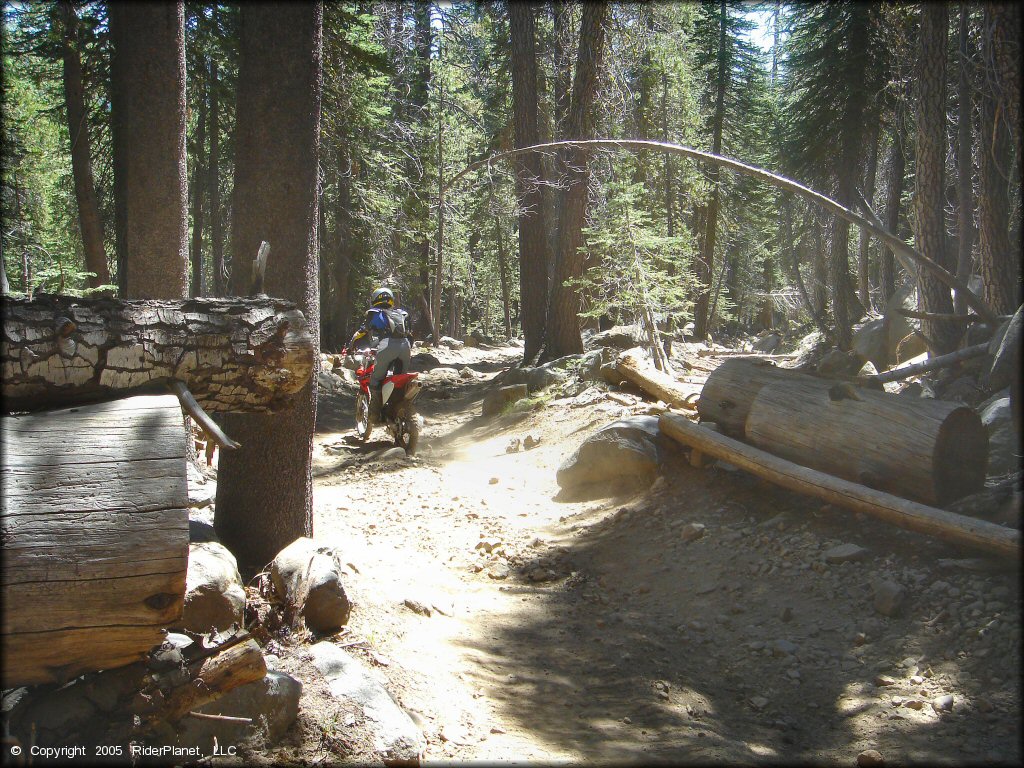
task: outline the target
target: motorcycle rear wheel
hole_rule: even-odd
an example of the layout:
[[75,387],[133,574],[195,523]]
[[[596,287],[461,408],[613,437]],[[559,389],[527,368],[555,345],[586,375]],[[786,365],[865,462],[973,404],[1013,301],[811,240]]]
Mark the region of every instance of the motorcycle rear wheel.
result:
[[409,457],[414,455],[418,444],[420,432],[420,420],[418,415],[408,410],[403,410],[397,417],[395,425],[395,440],[396,446],[403,448]]
[[360,392],[357,397],[355,407],[355,430],[358,438],[364,442],[369,439],[373,426],[369,413],[369,401],[366,393]]

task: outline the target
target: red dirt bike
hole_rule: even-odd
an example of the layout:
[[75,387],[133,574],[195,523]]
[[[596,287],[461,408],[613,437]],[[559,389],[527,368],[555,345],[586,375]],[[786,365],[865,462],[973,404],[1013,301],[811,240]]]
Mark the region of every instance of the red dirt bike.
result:
[[360,388],[355,407],[356,433],[360,440],[367,441],[376,423],[386,425],[397,446],[403,448],[409,456],[414,455],[418,442],[423,419],[415,412],[414,403],[422,388],[421,384],[416,381],[419,373],[392,373],[383,380],[381,388],[382,405],[379,420],[370,420],[369,408],[370,394],[369,385],[374,366],[376,350],[371,348],[349,353],[347,349],[342,351],[342,355],[354,357],[355,372]]

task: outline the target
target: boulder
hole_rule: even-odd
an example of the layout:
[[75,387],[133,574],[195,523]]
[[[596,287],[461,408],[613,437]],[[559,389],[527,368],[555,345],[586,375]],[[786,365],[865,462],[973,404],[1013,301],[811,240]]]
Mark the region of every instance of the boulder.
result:
[[989,477],[1003,475],[1019,470],[1021,463],[1021,447],[1019,435],[1013,424],[1010,399],[1004,390],[1001,395],[990,399],[980,407],[981,420],[989,435],[989,457],[987,473]]
[[464,336],[463,343],[465,347],[470,348],[474,348],[479,346],[480,342],[476,337],[471,334]]
[[779,334],[773,333],[769,333],[755,341],[752,345],[752,350],[757,352],[768,353],[774,352],[781,344],[782,338]]
[[348,621],[352,607],[342,582],[342,566],[332,548],[319,546],[310,538],[300,537],[285,548],[276,556],[271,566],[271,579],[277,593],[297,616],[302,615],[309,630],[320,633],[336,631]]
[[357,705],[364,713],[374,746],[385,764],[418,765],[425,745],[422,734],[410,717],[395,701],[367,667],[343,649],[329,642],[319,642],[309,648],[314,664],[327,681],[331,694],[335,697]]
[[410,363],[410,371],[420,372],[430,370],[441,365],[440,360],[435,356],[427,352],[420,352],[412,355]]
[[817,372],[822,376],[827,377],[852,375],[860,368],[861,363],[855,355],[847,354],[837,348],[833,348],[824,355],[817,366]]
[[657,475],[659,460],[658,444],[660,435],[657,416],[636,416],[618,420],[600,429],[584,441],[563,463],[558,469],[556,479],[562,490],[575,491],[587,486],[598,486],[613,481],[634,481],[640,483],[652,483]]
[[186,590],[182,618],[173,628],[200,633],[207,632],[213,627],[220,631],[228,629],[235,623],[242,623],[245,604],[245,593],[235,558],[228,549],[216,541],[190,542],[186,581]]
[[525,382],[501,387],[488,393],[485,397],[482,404],[482,416],[492,416],[500,414],[506,406],[528,396],[528,386]]
[[460,349],[465,346],[464,342],[448,336],[442,336],[439,341],[439,345],[454,349]]
[[249,738],[267,745],[278,742],[297,718],[302,685],[300,681],[283,672],[269,671],[263,679],[234,688],[214,701],[196,709],[200,713],[252,719],[251,724],[220,720],[210,720],[187,717],[182,719],[178,728],[178,741],[181,746],[198,745],[202,754],[211,754],[215,738],[219,745],[236,745]]
[[610,347],[622,350],[629,349],[643,342],[643,334],[638,325],[626,325],[624,326],[616,326],[593,335],[587,342],[589,348]]

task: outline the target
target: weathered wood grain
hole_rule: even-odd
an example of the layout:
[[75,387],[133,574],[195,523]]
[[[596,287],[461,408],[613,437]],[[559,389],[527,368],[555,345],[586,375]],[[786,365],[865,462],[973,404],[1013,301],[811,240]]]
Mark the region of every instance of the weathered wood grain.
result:
[[913,399],[864,389],[854,390],[856,398],[831,399],[828,382],[795,377],[789,381],[780,381],[763,386],[750,406],[744,432],[748,442],[788,460],[877,489],[939,507],[983,488],[988,455],[988,437],[979,417],[972,409],[956,403],[922,398]]
[[39,294],[32,300],[5,297],[2,308],[3,336],[0,345],[3,404],[6,413],[87,402],[146,391],[157,391],[171,380],[181,380],[207,412],[269,412],[289,408],[295,395],[310,382],[317,355],[304,317],[292,303],[263,296],[231,299],[197,298],[182,301],[87,299]]
[[135,661],[161,640],[160,629],[181,618],[188,554],[187,484],[184,463],[186,435],[178,399],[169,394],[132,397],[126,400],[28,415],[2,417],[0,477],[3,493],[0,520],[4,556],[0,564],[3,604],[0,631],[4,652],[3,686],[64,681],[85,671],[119,666]]

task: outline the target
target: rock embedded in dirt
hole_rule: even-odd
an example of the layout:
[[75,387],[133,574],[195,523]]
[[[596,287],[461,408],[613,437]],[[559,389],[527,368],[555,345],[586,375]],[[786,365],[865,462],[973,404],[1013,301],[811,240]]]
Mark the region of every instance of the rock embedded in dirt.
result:
[[885,765],[885,760],[881,753],[876,750],[872,749],[863,751],[857,756],[856,761],[859,768],[880,768]]
[[532,435],[527,435],[523,441],[523,446],[525,450],[529,450],[535,447],[541,443],[541,437],[535,437]]
[[271,566],[271,578],[278,595],[304,619],[308,628],[315,632],[327,632],[337,630],[348,621],[352,606],[342,582],[342,566],[337,556],[331,548],[318,546],[311,538],[300,537],[278,554]]
[[635,416],[613,422],[600,429],[585,440],[562,464],[557,471],[556,479],[562,490],[575,491],[585,487],[599,487],[613,481],[630,481],[650,486],[657,476],[659,461],[659,435],[658,418],[651,416]]
[[433,611],[431,607],[417,599],[408,598],[403,601],[404,605],[415,613],[428,617],[432,616]]
[[826,562],[832,564],[862,560],[868,555],[868,550],[855,544],[849,543],[845,543],[831,548],[824,553],[823,557]]
[[701,523],[689,523],[682,528],[680,532],[680,537],[682,541],[687,543],[699,539],[703,537],[705,532],[705,525]]
[[752,708],[759,711],[765,709],[769,703],[769,700],[762,696],[756,695],[749,698],[748,701]]
[[331,642],[323,641],[310,647],[313,663],[325,678],[334,697],[356,706],[367,715],[365,725],[370,729],[373,745],[385,764],[418,765],[425,746],[422,734],[409,715],[395,701],[390,694],[361,662]]
[[511,572],[508,566],[503,563],[496,563],[487,568],[487,574],[492,579],[500,580],[505,579],[509,576]]
[[873,601],[874,609],[883,615],[891,617],[898,615],[902,608],[906,596],[906,592],[903,586],[891,580],[879,580],[873,586],[874,595]]
[[954,703],[954,697],[950,694],[946,694],[935,698],[932,702],[932,708],[938,713],[952,711]]
[[250,738],[268,745],[278,742],[297,719],[303,683],[290,675],[276,671],[269,671],[263,679],[234,688],[219,698],[196,709],[200,713],[252,719],[252,724],[184,717],[178,730],[178,743],[183,746],[200,745],[203,754],[211,754],[215,741],[220,745],[234,745]]
[[528,396],[527,384],[514,384],[509,386],[504,386],[490,392],[485,397],[482,404],[482,415],[486,417],[500,414],[509,405]]
[[181,620],[174,625],[174,629],[198,632],[207,632],[212,628],[222,631],[227,629],[234,623],[241,623],[245,605],[245,594],[235,557],[222,545],[216,542],[190,543],[186,581],[186,592]]

